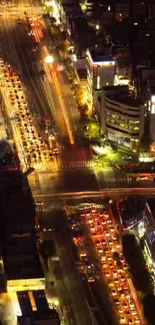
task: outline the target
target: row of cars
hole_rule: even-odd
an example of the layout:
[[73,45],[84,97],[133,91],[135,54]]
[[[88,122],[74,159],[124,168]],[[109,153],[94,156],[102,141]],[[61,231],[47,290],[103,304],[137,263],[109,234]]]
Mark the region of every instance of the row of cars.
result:
[[[86,206],[80,213],[80,218],[86,223],[91,235],[96,249],[96,253],[99,257],[102,268],[102,272],[103,276],[107,283],[109,288],[111,298],[114,303],[116,307],[119,323],[123,325],[131,325],[142,324],[137,302],[135,298],[135,292],[131,291],[133,290],[130,285],[131,280],[128,271],[128,265],[127,265],[122,252],[122,246],[120,240],[119,233],[116,225],[109,214],[106,209],[97,209],[96,207],[90,208]],[[88,277],[88,281],[96,281],[95,265],[91,269],[91,263],[88,258],[87,254],[87,250],[84,244],[84,237],[78,237],[74,239],[77,246],[81,260],[84,266],[87,262],[91,270],[91,278]],[[79,229],[79,225],[75,223],[72,227],[77,227],[77,231]]]
[[48,144],[44,141],[42,139],[36,127],[34,122],[29,108],[27,104],[23,88],[20,80],[18,75],[12,72],[9,64],[5,64],[1,58],[0,63],[0,72],[5,84],[3,95],[5,96],[5,100],[7,100],[7,112],[12,123],[12,128],[13,128],[15,143],[17,140],[17,146],[24,157],[25,162],[30,165],[32,165],[35,163],[44,161],[53,158],[53,155]]
[[81,275],[84,275],[84,277],[81,277],[85,279],[85,275],[87,277],[88,281],[89,282],[93,282],[95,281],[96,273],[94,265],[91,262],[86,249],[85,246],[85,240],[83,234],[83,229],[81,226],[79,215],[78,214],[76,215],[70,216],[69,220],[70,222],[72,234],[73,239],[78,251],[78,255],[80,260],[77,264],[77,266]]

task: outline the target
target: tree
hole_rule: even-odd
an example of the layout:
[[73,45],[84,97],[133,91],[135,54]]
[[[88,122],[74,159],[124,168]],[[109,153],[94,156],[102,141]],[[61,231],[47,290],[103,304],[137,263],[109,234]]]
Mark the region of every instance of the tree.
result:
[[80,114],[81,120],[85,121],[88,120],[88,105],[86,104],[82,105],[78,105],[78,110]]
[[62,42],[58,44],[56,48],[58,50],[56,51],[63,52],[67,50],[65,42]]

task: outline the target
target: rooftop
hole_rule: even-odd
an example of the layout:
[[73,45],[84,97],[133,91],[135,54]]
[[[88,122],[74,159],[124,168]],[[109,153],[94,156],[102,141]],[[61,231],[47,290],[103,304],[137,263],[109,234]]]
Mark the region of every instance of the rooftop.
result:
[[7,277],[8,280],[23,279],[45,278],[44,277],[43,273],[38,254],[37,248],[36,246],[33,238],[28,236],[29,237],[23,236],[25,237],[15,237],[7,243],[5,252],[4,257],[4,266],[6,271]]
[[142,103],[142,101],[138,99],[137,99],[131,94],[129,92],[128,86],[107,86],[103,87],[103,89],[106,93],[107,98],[111,99],[112,100],[116,101],[122,104],[127,105],[131,107],[136,107],[141,105]]
[[35,255],[37,251],[36,244],[34,239],[31,235],[25,234],[16,234],[9,238],[7,242],[6,253],[8,259],[12,259],[21,257],[21,258],[29,256],[33,256]]
[[47,325],[60,325],[60,321],[59,316],[56,310],[54,309],[49,309],[49,310],[45,312],[41,312],[35,311],[33,312],[32,316],[28,316],[26,317],[22,316],[18,317],[18,324],[21,325],[34,325],[35,322],[45,322],[42,324]]
[[78,75],[80,79],[87,79],[87,69],[82,68],[78,68],[77,71]]
[[93,62],[111,61],[115,61],[114,60],[110,52],[109,48],[107,48],[98,46],[91,49],[90,47],[89,51]]
[[143,219],[144,215],[145,205],[145,201],[146,200],[142,199],[128,198],[130,199],[126,199],[119,202],[119,206],[122,222],[123,226],[125,229],[129,228],[133,226],[138,222]]

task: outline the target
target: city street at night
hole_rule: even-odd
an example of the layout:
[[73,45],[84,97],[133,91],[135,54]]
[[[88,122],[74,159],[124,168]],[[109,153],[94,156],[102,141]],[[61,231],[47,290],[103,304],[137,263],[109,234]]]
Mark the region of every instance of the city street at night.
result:
[[[4,325],[42,324],[61,325],[155,325],[154,315],[147,305],[154,306],[155,271],[154,254],[154,217],[155,178],[154,167],[155,137],[152,117],[155,111],[154,89],[151,83],[154,74],[151,59],[155,52],[150,49],[150,57],[138,59],[132,56],[141,45],[140,39],[136,44],[136,40],[141,34],[141,21],[145,20],[145,25],[151,21],[152,27],[146,27],[143,39],[149,38],[153,25],[150,14],[155,8],[147,4],[122,4],[104,4],[74,1],[42,0],[14,0],[10,2],[6,0],[0,3],[0,136],[0,189],[1,239],[0,274],[3,284],[0,288],[0,322]],[[129,30],[130,40],[120,38],[127,20],[132,25]],[[115,27],[122,24],[121,29],[114,34]],[[144,275],[146,286],[140,282]],[[131,246],[126,244],[125,240],[131,240]],[[141,14],[137,17],[136,10],[140,10]],[[148,199],[153,200],[152,207]],[[132,11],[134,17],[129,17]]]

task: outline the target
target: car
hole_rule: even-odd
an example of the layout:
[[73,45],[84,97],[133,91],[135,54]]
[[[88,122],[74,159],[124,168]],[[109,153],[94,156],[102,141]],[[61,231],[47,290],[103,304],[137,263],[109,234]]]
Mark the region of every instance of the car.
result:
[[134,309],[135,310],[131,310],[133,311],[131,312],[133,316],[136,316],[137,315],[137,311]]
[[118,311],[120,315],[121,314],[123,313],[123,309],[120,307]]
[[90,229],[92,233],[93,232],[96,230],[94,226],[92,225],[90,225]]
[[128,308],[128,304],[125,300],[122,304],[123,308]]
[[135,324],[140,324],[140,321],[138,317],[135,317],[134,320]]
[[105,239],[101,239],[101,242],[103,245],[106,244],[106,240]]
[[126,317],[124,316],[120,316],[120,324],[126,324]]
[[123,155],[122,158],[124,160],[132,160],[132,156],[128,155]]
[[122,275],[121,274],[120,279],[123,283],[125,281],[125,277],[126,276]]
[[114,266],[113,263],[109,263],[109,266],[111,269],[115,267]]
[[123,255],[120,256],[120,261],[123,263],[125,263],[125,259]]
[[113,244],[112,240],[109,240],[108,243],[111,247]]
[[128,290],[128,286],[125,282],[125,284],[123,284],[123,288],[124,290]]
[[95,242],[96,246],[99,246],[101,244],[100,241],[101,240],[96,239]]
[[115,245],[117,249],[120,249],[121,248],[121,244],[120,243],[116,243],[116,245]]
[[115,227],[114,226],[110,226],[110,228],[109,226],[110,232],[114,232],[115,231]]
[[120,305],[120,301],[116,298],[114,298],[114,301],[116,305]]
[[106,269],[108,266],[106,262],[104,260],[102,263],[102,267]]
[[99,253],[103,253],[103,248],[101,247],[97,247],[97,249]]
[[111,275],[112,274],[108,271],[106,271],[105,275],[107,276],[105,277],[110,277]]
[[123,267],[124,270],[128,270],[128,265],[126,264],[124,264]]
[[109,231],[105,231],[104,233],[106,237],[109,237],[110,235]]
[[112,289],[111,291],[111,295],[113,296],[117,296],[115,295],[117,294],[115,289]]
[[134,322],[132,318],[129,318],[128,320],[128,324],[134,324]]
[[130,316],[130,311],[128,310],[126,310],[125,313],[127,316]]
[[130,308],[135,308],[134,302],[131,300],[129,302]]
[[92,276],[88,276],[88,282],[94,282],[95,280],[96,279]]

